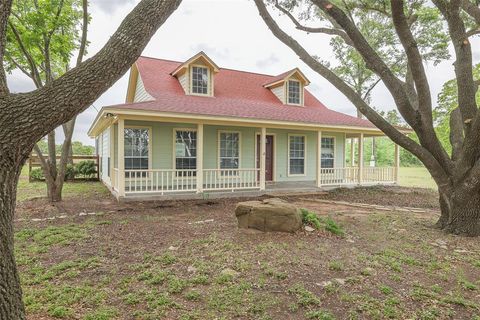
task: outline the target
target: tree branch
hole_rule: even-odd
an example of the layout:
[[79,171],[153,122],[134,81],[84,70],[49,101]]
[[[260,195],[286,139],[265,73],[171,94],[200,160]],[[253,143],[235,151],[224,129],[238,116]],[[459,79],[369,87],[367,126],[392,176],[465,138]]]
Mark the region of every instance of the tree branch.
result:
[[[392,96],[400,113],[407,122],[416,132],[423,147],[427,149],[449,173],[452,168],[452,163],[445,150],[434,133],[433,123],[430,119],[432,114],[427,115],[425,120],[423,114],[427,114],[426,110],[421,112],[415,109],[411,102],[407,93],[403,82],[399,80],[385,62],[371,46],[356,26],[346,15],[342,10],[327,0],[312,0],[324,13],[332,17],[342,28],[353,42],[355,48],[362,57],[368,67],[380,77]],[[425,102],[428,102],[429,90],[424,95]],[[431,103],[429,108],[425,108],[431,110]]]
[[82,33],[80,45],[79,52],[77,57],[76,66],[79,66],[81,63],[85,54],[86,47],[87,41],[87,36],[89,19],[88,8],[88,0],[82,0],[83,14]]
[[308,27],[301,24],[290,12],[275,1],[275,7],[280,11],[286,15],[294,24],[298,30],[301,30],[310,33],[321,33],[335,36],[339,36],[349,45],[353,45],[350,39],[346,33],[339,29],[334,28],[316,27]]
[[416,41],[411,31],[404,13],[404,4],[403,0],[391,0],[392,16],[393,23],[406,54],[408,62],[408,69],[411,73],[415,85],[418,98],[418,108],[422,116],[422,122],[433,129],[432,110],[432,105],[431,94],[427,78],[423,64],[423,60]]
[[403,82],[398,79],[370,45],[363,36],[358,29],[342,10],[335,6],[327,0],[311,0],[326,14],[333,18],[347,34],[354,44],[354,46],[365,62],[367,67],[377,74],[382,80],[392,95],[403,117],[412,128],[416,130],[421,127],[420,118],[411,105],[404,90]]
[[470,42],[467,36],[464,22],[460,15],[460,5],[465,6],[465,1],[461,0],[457,0],[447,3],[442,0],[433,0],[433,2],[438,8],[447,21],[450,35],[455,51],[456,60],[454,66],[457,83],[458,97],[458,104],[462,117],[464,133],[463,150],[460,157],[457,161],[459,169],[459,175],[462,176],[462,170],[466,174],[469,169],[476,162],[480,155],[480,145],[478,142],[480,138],[480,115],[476,101],[476,94],[477,88],[473,76],[473,60],[471,46]]
[[443,168],[440,164],[428,151],[411,139],[400,132],[370,107],[355,91],[333,72],[320,62],[315,59],[294,39],[284,32],[272,18],[262,0],[254,0],[260,15],[275,36],[281,41],[292,49],[299,57],[303,61],[311,68],[331,83],[349,99],[362,114],[395,142],[415,155],[428,167],[436,172],[435,180],[441,185],[448,185],[448,179]]
[[8,22],[8,24],[12,31],[19,46],[19,47],[26,59],[30,68],[31,73],[30,71],[31,76],[30,77],[33,81],[36,87],[39,88],[43,86],[42,80],[39,73],[34,60],[31,55],[26,48],[17,29],[15,27],[12,22]]
[[371,92],[381,80],[379,77],[367,90],[364,94],[362,98],[364,100],[366,100],[369,96]]
[[476,21],[477,25],[479,25],[480,27],[480,8],[477,4],[477,7],[472,1],[468,0],[462,0],[461,3],[461,8]]
[[[131,67],[155,32],[178,6],[182,0],[142,0],[127,16],[105,46],[96,54],[49,84],[35,91],[20,94],[12,95],[9,101],[1,102],[1,107],[7,111],[1,121],[14,122],[24,128],[21,136],[16,132],[0,131],[0,140],[5,139],[16,142],[20,146],[32,148],[34,144],[25,146],[23,144],[38,140],[52,130],[71,119],[90,105]],[[14,115],[19,113],[24,114],[20,119]],[[15,112],[8,109],[15,107]]]
[[9,94],[9,90],[7,85],[6,74],[3,66],[5,50],[6,35],[8,20],[11,10],[12,0],[0,0],[0,96]]

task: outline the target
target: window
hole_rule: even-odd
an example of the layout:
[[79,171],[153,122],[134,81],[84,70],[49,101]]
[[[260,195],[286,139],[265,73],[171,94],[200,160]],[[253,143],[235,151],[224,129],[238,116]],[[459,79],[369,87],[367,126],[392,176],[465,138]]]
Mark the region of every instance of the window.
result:
[[220,165],[220,169],[239,169],[239,146],[240,134],[237,132],[220,132],[219,137],[220,142],[219,151]]
[[199,67],[193,66],[192,69],[192,93],[199,94],[208,94],[208,68],[204,67]]
[[300,81],[290,80],[288,82],[288,103],[291,104],[300,104],[301,99],[300,86]]
[[149,170],[149,128],[124,128],[124,152],[125,170]]
[[332,168],[334,167],[335,147],[335,139],[332,137],[322,137],[321,142],[321,168]]
[[301,175],[305,174],[305,136],[297,135],[290,135],[289,138],[289,175]]
[[175,130],[175,163],[176,169],[183,170],[196,169],[196,149],[197,135],[196,131],[180,130]]

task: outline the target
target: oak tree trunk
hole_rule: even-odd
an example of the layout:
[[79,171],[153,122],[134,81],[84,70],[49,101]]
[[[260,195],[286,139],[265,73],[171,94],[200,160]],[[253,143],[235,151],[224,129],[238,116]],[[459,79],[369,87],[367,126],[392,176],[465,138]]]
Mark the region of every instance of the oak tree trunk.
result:
[[454,192],[450,193],[439,190],[440,196],[440,201],[441,215],[436,225],[439,228],[449,233],[468,236],[480,236],[480,193],[477,191],[469,191],[459,185],[458,187],[454,188]]
[[16,201],[16,187],[20,173],[21,165],[8,163],[5,158],[0,157],[0,252],[0,319],[25,319],[25,311],[22,299],[22,292],[20,284],[19,275],[16,266],[14,254],[14,243],[13,220]]
[[[12,0],[0,1],[0,320],[25,320],[25,310],[22,300],[22,294],[19,277],[15,262],[13,243],[13,221],[16,199],[16,190],[21,169],[37,141],[59,126],[67,122],[90,105],[125,73],[137,59],[155,32],[179,5],[182,0],[142,0],[127,16],[105,45],[99,52],[48,85],[33,91],[24,93],[10,93],[8,89],[3,64],[4,45],[6,40],[5,32]],[[55,186],[61,190],[63,180]],[[68,150],[71,145],[63,144]]]

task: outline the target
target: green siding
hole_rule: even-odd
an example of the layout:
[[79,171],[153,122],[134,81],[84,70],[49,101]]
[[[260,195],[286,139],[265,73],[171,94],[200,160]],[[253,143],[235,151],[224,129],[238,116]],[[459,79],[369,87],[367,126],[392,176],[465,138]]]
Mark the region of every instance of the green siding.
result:
[[214,169],[218,168],[219,157],[218,152],[218,135],[219,131],[229,131],[240,132],[240,144],[241,148],[240,153],[240,168],[255,168],[255,128],[237,127],[211,126],[204,126],[204,168],[209,169]]
[[173,130],[176,128],[196,128],[196,125],[192,124],[178,123],[166,123],[142,121],[125,120],[125,127],[131,126],[150,127],[152,130],[151,145],[152,143],[152,169],[173,169]]
[[[317,133],[312,131],[286,130],[280,129],[267,129],[267,134],[275,134],[275,181],[312,181],[316,179],[316,175]],[[260,128],[218,126],[204,125],[204,168],[209,169],[214,169],[218,167],[218,131],[236,131],[241,133],[240,141],[241,147],[240,164],[241,168],[255,168],[255,149],[256,145],[255,140],[256,134],[260,134]],[[152,146],[152,169],[172,169],[174,164],[173,161],[173,146],[174,140],[173,133],[175,128],[196,128],[196,124],[176,123],[168,123],[141,121],[125,120],[125,127],[132,126],[150,127],[152,130],[151,142]],[[307,150],[306,165],[306,174],[303,176],[288,176],[288,134],[301,134],[306,135],[306,146]],[[345,133],[322,132],[323,137],[331,136],[335,137],[336,156],[335,161],[335,167],[344,167]],[[115,143],[118,143],[118,136],[115,134]],[[118,164],[116,158],[115,163],[116,168]]]

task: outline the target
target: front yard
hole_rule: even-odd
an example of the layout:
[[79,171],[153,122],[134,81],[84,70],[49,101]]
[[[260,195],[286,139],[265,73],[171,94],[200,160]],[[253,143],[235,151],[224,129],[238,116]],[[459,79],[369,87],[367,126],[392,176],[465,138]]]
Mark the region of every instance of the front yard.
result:
[[[292,234],[268,234],[237,230],[234,211],[237,200],[130,203],[117,204],[99,183],[76,183],[70,186],[64,202],[53,206],[34,196],[35,192],[25,184],[21,184],[16,220],[16,252],[29,319],[267,319],[480,319],[480,244],[478,240],[445,235],[431,227],[437,217],[436,193],[427,189],[381,188],[336,191],[327,194],[291,197],[287,199],[322,216],[329,215],[344,231],[344,236],[337,236],[325,230]],[[386,207],[382,209],[334,203],[325,200],[377,203],[386,206],[425,207],[427,212],[407,212]]]

